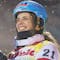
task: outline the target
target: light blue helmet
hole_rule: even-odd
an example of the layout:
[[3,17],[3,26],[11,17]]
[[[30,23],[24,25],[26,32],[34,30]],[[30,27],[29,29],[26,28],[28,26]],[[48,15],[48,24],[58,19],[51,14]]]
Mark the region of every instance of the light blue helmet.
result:
[[40,4],[34,1],[23,1],[19,3],[13,11],[13,13],[14,15],[18,13],[19,12],[24,12],[25,11],[35,13],[36,16],[43,19],[45,23],[47,20],[47,14],[45,8]]

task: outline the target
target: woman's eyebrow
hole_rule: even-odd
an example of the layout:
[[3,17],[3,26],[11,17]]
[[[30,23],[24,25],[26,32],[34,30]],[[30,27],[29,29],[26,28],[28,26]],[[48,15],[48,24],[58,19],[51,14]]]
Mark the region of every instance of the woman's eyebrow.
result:
[[24,16],[21,18],[26,19],[30,18],[32,17]]

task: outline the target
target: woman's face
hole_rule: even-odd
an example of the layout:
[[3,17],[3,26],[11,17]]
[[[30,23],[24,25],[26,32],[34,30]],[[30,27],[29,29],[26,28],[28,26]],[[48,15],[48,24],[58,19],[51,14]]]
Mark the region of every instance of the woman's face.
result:
[[18,32],[26,31],[34,29],[33,26],[34,28],[33,22],[33,18],[30,13],[25,12],[23,13],[19,13],[16,20],[16,28]]

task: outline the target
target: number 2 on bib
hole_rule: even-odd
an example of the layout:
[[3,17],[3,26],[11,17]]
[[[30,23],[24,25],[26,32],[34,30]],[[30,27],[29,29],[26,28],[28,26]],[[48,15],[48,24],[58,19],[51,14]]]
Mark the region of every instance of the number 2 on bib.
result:
[[[53,60],[54,58],[55,51],[51,51],[48,49],[44,49],[44,53],[43,56],[48,56],[46,57],[50,56]],[[50,53],[51,53],[51,54],[50,55]]]

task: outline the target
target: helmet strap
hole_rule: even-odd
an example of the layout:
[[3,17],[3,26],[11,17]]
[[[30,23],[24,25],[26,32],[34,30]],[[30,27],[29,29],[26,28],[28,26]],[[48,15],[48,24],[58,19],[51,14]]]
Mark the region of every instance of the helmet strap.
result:
[[33,36],[35,33],[35,31],[34,30],[31,30],[27,31],[17,32],[17,40],[26,39],[29,37]]

